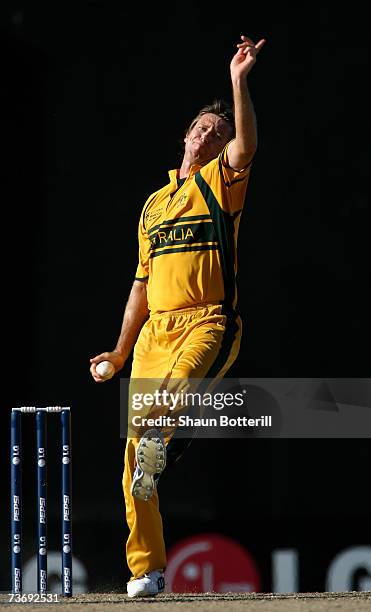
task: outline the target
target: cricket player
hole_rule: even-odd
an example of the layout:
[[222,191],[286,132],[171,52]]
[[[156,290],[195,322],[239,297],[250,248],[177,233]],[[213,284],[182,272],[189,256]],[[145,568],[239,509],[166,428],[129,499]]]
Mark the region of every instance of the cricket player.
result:
[[[114,350],[100,354],[91,359],[90,372],[97,383],[105,381],[96,370],[97,364],[107,359],[114,365],[116,373],[121,370],[134,347],[131,379],[159,379],[166,383],[194,379],[219,379],[224,376],[237,357],[241,338],[241,320],[237,313],[236,272],[237,234],[253,157],[257,144],[256,119],[247,84],[247,77],[265,40],[256,43],[243,35],[230,64],[230,71],[234,108],[219,100],[201,110],[191,123],[184,138],[184,154],[180,168],[169,172],[169,182],[147,199],[140,217],[138,230],[139,260],[136,275],[125,310],[120,335]],[[132,576],[126,587],[129,597],[153,596],[164,590],[164,571],[166,567],[166,555],[157,489],[158,478],[168,462],[177,458],[177,451],[171,433],[150,428],[139,437],[127,437],[123,485],[129,534],[126,551],[128,565]]]

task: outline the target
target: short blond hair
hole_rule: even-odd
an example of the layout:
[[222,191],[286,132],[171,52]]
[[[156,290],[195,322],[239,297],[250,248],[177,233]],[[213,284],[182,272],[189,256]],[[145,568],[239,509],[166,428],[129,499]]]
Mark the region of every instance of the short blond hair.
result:
[[235,136],[235,128],[234,115],[232,107],[228,103],[221,99],[215,99],[212,104],[203,107],[192,121],[186,132],[187,135],[203,115],[210,113],[217,115],[229,124],[232,133],[231,136]]

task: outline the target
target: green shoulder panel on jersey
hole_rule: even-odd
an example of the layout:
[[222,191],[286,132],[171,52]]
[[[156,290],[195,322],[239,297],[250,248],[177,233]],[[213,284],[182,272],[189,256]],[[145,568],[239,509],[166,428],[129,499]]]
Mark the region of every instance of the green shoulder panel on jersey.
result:
[[195,180],[208,207],[213,222],[216,235],[219,245],[221,260],[224,285],[224,303],[226,310],[232,310],[236,291],[235,269],[234,266],[234,252],[235,248],[234,237],[234,218],[224,211],[221,207],[211,188],[202,176],[198,171],[195,176]]

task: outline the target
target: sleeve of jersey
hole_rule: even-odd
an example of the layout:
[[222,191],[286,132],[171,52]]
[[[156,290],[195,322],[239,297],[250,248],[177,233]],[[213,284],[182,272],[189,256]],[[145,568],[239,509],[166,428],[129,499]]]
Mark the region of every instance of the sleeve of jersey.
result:
[[149,265],[150,245],[150,241],[144,226],[143,212],[139,221],[138,230],[138,245],[139,249],[138,258],[138,264],[134,280],[144,282],[148,279],[149,275]]
[[212,190],[217,200],[220,207],[226,212],[233,215],[243,209],[252,161],[244,168],[240,170],[236,170],[231,167],[228,162],[228,147],[230,143],[228,143],[219,156],[202,169],[202,174]]

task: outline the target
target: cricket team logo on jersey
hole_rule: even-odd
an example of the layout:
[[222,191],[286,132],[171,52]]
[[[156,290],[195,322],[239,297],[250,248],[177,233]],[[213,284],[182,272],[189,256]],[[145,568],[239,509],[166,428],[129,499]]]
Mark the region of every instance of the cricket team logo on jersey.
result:
[[178,207],[185,205],[186,202],[188,198],[188,194],[187,193],[183,193],[176,204],[177,208]]
[[151,212],[151,211],[146,212],[144,218],[145,226],[146,226],[152,222],[154,222],[158,220],[161,217],[162,213],[162,209],[154,211]]

